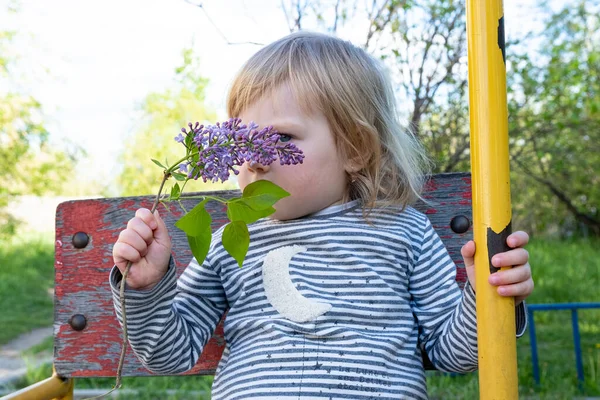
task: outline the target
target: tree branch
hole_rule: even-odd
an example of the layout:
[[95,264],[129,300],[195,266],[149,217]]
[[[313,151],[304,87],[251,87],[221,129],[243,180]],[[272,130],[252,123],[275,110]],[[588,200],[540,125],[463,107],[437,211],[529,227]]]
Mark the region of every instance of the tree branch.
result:
[[569,198],[567,194],[559,188],[551,181],[535,174],[523,163],[518,160],[514,160],[516,164],[533,179],[539,183],[547,187],[557,198],[560,202],[564,204],[567,208],[575,217],[579,221],[591,228],[595,235],[600,235],[600,220],[588,214],[579,211]]
[[239,45],[250,44],[254,45],[263,46],[263,43],[254,42],[250,41],[242,42],[233,42],[229,41],[222,31],[219,29],[218,25],[214,22],[205,9],[202,3],[197,4],[189,0],[185,0],[186,3],[193,5],[201,9],[204,14],[209,22],[226,43],[228,45]]

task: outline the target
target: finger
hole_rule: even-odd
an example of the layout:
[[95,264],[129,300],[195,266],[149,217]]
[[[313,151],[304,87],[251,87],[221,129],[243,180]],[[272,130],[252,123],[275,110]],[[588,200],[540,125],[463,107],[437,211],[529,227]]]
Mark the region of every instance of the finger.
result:
[[532,280],[528,280],[526,281],[510,285],[499,286],[497,289],[498,295],[505,297],[514,297],[518,300],[522,300],[531,294],[533,290],[534,285]]
[[142,257],[146,254],[148,246],[147,241],[134,230],[130,229],[127,229],[122,231],[119,235],[118,242],[120,242],[128,245],[137,251]]
[[464,261],[465,267],[469,267],[474,265],[475,245],[474,241],[470,240],[472,241],[467,242],[461,249],[461,254],[462,256]]
[[517,267],[496,272],[490,275],[488,279],[489,283],[495,286],[499,286],[508,285],[514,284],[531,280],[531,270],[529,264],[525,264]]
[[121,272],[124,272],[126,265],[128,261],[135,263],[141,260],[141,256],[139,252],[134,248],[128,244],[123,242],[117,242],[113,247],[113,260],[115,264]]
[[493,266],[497,268],[508,267],[513,266],[522,265],[527,263],[529,259],[529,254],[527,250],[523,248],[519,248],[500,253],[493,256],[491,261]]
[[157,228],[154,232],[155,239],[161,243],[169,243],[170,239],[167,227],[158,210],[155,210],[154,217],[157,224]]
[[509,247],[514,248],[526,246],[529,241],[529,236],[526,232],[522,231],[518,231],[514,232],[508,236],[506,242]]
[[142,238],[148,245],[151,244],[154,238],[153,230],[151,228],[142,218],[136,216],[129,221],[126,230],[130,230],[134,232]]
[[146,208],[141,208],[136,211],[135,216],[139,218],[143,221],[149,226],[151,230],[155,230],[156,229],[158,225],[155,217],[151,211]]

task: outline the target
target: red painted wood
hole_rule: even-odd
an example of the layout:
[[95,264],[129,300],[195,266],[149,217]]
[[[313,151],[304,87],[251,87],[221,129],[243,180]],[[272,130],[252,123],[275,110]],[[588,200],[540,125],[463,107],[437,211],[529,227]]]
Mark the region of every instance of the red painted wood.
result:
[[[120,232],[139,207],[151,208],[153,196],[71,201],[59,204],[56,215],[55,267],[55,337],[54,346],[55,366],[59,375],[66,377],[90,377],[115,376],[122,340],[122,333],[114,313],[108,278],[109,272],[113,265],[112,256],[112,247]],[[426,213],[432,224],[444,242],[457,266],[457,280],[462,286],[467,278],[460,254],[460,247],[473,236],[471,230],[463,234],[456,234],[449,228],[450,220],[456,215],[464,215],[471,219],[471,183],[469,174],[442,174],[433,176],[426,186],[426,191],[423,196],[427,203],[420,203],[415,207]],[[173,251],[178,273],[182,272],[192,257],[184,233],[174,227],[175,221],[184,213],[176,203],[169,203],[166,208],[161,208],[161,215],[167,224],[173,241]],[[197,364],[189,374],[213,374],[224,348],[223,330],[221,323]],[[141,364],[129,348],[123,371],[124,376],[151,374]],[[227,222],[225,207],[219,203],[209,202],[207,206],[213,218],[213,230]],[[81,331],[75,331],[69,324],[69,319],[76,314],[83,314],[87,319],[87,326]],[[85,248],[77,249],[72,242],[73,235],[80,231],[88,234],[89,242]],[[238,195],[236,191],[212,193],[222,197],[230,197]],[[188,211],[197,203],[197,199],[182,201]]]

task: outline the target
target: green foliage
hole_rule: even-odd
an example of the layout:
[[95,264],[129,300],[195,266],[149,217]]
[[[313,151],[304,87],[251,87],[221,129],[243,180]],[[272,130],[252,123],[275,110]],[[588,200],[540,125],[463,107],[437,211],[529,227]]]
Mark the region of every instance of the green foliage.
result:
[[247,225],[244,221],[236,220],[238,221],[233,221],[227,224],[224,229],[222,242],[225,249],[238,263],[241,268],[249,247],[250,239]]
[[236,260],[241,267],[249,246],[250,239],[247,227],[247,224],[252,223],[275,212],[273,205],[282,198],[289,196],[289,193],[278,186],[266,180],[260,180],[247,185],[244,190],[241,198],[229,200],[228,204],[227,215],[231,222],[225,228],[223,234],[223,244],[225,248]]
[[435,164],[434,172],[439,173],[459,171],[470,171],[470,150],[470,122],[469,118],[467,84],[466,79],[456,86],[449,88],[444,102],[433,102],[429,107],[429,112],[423,116],[420,126],[420,139],[427,149]]
[[50,326],[53,319],[52,310],[53,304],[51,290],[53,286],[54,270],[54,253],[52,237],[26,236],[28,237],[16,236],[8,240],[1,242],[0,249],[0,307],[1,311],[0,316],[0,345],[5,344],[19,335],[26,333],[35,328]]
[[259,219],[267,216],[273,213],[276,210],[272,207],[270,207],[258,210],[253,209],[252,207],[242,200],[237,199],[228,203],[227,214],[228,218],[232,221],[241,221],[245,223],[251,223]]
[[[216,121],[216,113],[205,105],[205,91],[208,81],[200,73],[200,62],[191,49],[185,49],[182,53],[182,65],[175,69],[175,83],[173,87],[161,92],[150,93],[143,101],[140,108],[141,115],[132,134],[125,139],[125,147],[121,157],[123,169],[117,180],[119,194],[123,196],[155,194],[163,176],[150,166],[151,161],[165,169],[164,165],[169,165],[169,160],[175,161],[181,151],[181,145],[174,140],[180,129],[190,122],[206,122],[212,124]],[[191,187],[196,191],[234,188],[234,184],[206,183],[193,181]]]
[[181,189],[178,183],[175,183],[172,188],[171,191],[169,199],[171,201],[178,200],[180,197],[181,193]]
[[[62,149],[52,148],[49,142],[49,133],[45,127],[41,104],[33,97],[16,89],[0,90],[0,239],[14,233],[17,221],[11,216],[6,208],[13,197],[25,194],[41,195],[60,191],[72,172],[77,155],[73,152],[69,153]],[[0,88],[15,88],[19,87],[15,77],[19,64],[14,52],[13,41],[17,32],[0,31]]]
[[175,223],[175,226],[185,232],[193,255],[199,263],[203,262],[208,252],[210,245],[212,236],[211,225],[212,218],[205,208],[205,204],[209,199],[205,199],[196,206]]
[[[594,0],[571,0],[560,4],[561,10],[554,13],[545,1],[536,9],[536,16],[546,17],[546,26],[541,32],[527,34],[507,44],[507,70],[510,146],[512,165],[512,188],[515,225],[534,233],[558,236],[585,235],[600,235],[600,144],[600,9],[600,4]],[[353,23],[367,15],[371,22],[364,34],[363,47],[386,63],[395,82],[401,112],[435,161],[435,172],[469,171],[469,115],[467,85],[465,3],[454,0],[380,0],[362,4],[356,1],[336,2],[332,19],[331,2],[289,0],[289,18],[294,21],[293,29],[298,29],[313,17],[318,27],[335,33],[343,25],[354,27]],[[351,29],[354,41],[357,36],[356,29]]]
[[[545,4],[537,10],[548,19],[542,32],[523,37],[508,46],[509,126],[513,175],[513,202],[515,225],[531,232],[562,236],[579,235],[600,235],[600,146],[600,32],[600,5],[595,0],[573,0],[561,5],[561,10],[554,12]],[[408,117],[413,129],[436,163],[435,173],[469,170],[469,122],[467,84],[465,2],[417,0],[407,2],[383,1],[373,3],[372,9],[365,10],[371,21],[365,47],[385,61],[399,83],[399,99],[403,109],[409,108]]]
[[578,0],[569,4],[548,19],[545,28],[537,39],[542,43],[539,54],[531,55],[526,43],[516,47],[515,54],[511,55],[513,72],[508,75],[510,125],[513,168],[515,211],[519,224],[535,232],[543,231],[562,236],[577,234],[600,235],[600,111],[600,30],[599,5],[590,1]]
[[289,193],[270,181],[260,180],[248,185],[244,189],[242,198],[240,200],[249,207],[254,210],[260,211],[271,208],[277,201],[285,197],[289,196]]
[[242,221],[248,224],[256,221],[261,218],[271,215],[275,210],[272,206],[279,200],[290,195],[290,194],[278,186],[266,180],[259,180],[245,187],[242,198],[231,199],[228,203],[227,216],[232,221]]
[[223,229],[222,242],[225,249],[238,263],[241,268],[249,246],[250,240],[247,224],[252,223],[275,212],[273,205],[279,200],[290,195],[289,193],[269,181],[261,180],[248,184],[241,197],[227,200],[208,196],[176,222],[175,226],[185,232],[187,237],[190,248],[194,256],[199,263],[203,262],[208,252],[212,237],[211,224],[211,217],[205,208],[206,202],[210,200],[220,201],[227,204],[227,216],[230,221]]

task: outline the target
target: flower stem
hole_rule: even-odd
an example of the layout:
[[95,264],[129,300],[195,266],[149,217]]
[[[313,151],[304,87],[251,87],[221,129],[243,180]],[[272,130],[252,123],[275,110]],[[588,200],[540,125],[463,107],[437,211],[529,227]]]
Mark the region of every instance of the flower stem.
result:
[[225,199],[220,197],[201,194],[203,195],[195,196],[186,196],[185,199],[207,199],[217,201],[223,203],[228,203],[230,200]]
[[195,152],[191,152],[184,157],[178,160],[174,163],[173,162],[172,166],[165,171],[165,174],[169,174],[169,175],[177,169],[181,163],[187,160],[191,157],[195,155],[199,154],[199,151],[193,151]]
[[[128,339],[126,310],[125,297],[125,284],[127,276],[132,265],[132,261],[128,261],[125,270],[123,271],[119,295],[120,304],[122,312],[123,326],[123,341],[117,370],[115,386],[107,393],[97,396],[85,399],[83,400],[91,400],[102,399],[114,391],[120,388],[122,384],[122,371],[127,348]],[[171,175],[171,168],[164,172],[163,178],[151,209],[151,213],[154,213],[160,201],[160,196],[166,182]]]
[[[123,324],[123,343],[121,353],[117,370],[117,374],[115,387],[118,388],[121,386],[121,377],[127,345],[128,338],[127,333],[126,308],[125,307],[125,285],[126,279],[132,264],[129,260],[123,274],[120,289],[120,301],[122,310]],[[170,172],[166,171],[163,176],[163,179],[160,186],[151,209],[151,213],[154,213],[159,203],[161,193],[166,181],[170,176]]]

